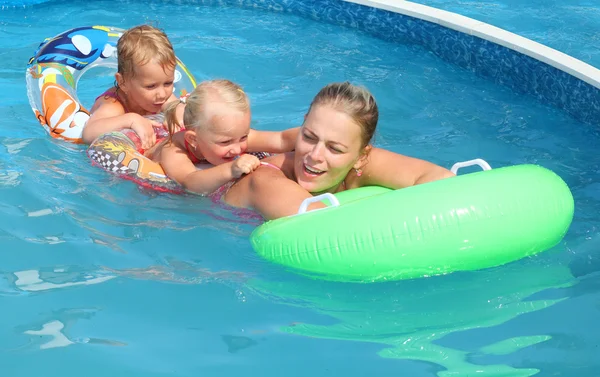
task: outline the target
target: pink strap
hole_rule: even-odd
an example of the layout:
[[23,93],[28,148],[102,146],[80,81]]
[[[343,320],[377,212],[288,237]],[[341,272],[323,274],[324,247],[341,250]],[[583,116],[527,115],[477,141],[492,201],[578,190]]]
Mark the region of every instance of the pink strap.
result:
[[272,164],[268,162],[261,161],[260,164],[263,165],[269,166],[278,170],[282,170],[281,169],[273,164]]
[[114,99],[114,100],[119,102],[123,106],[124,110],[126,113],[129,112],[127,108],[117,95],[113,88],[110,88],[98,96],[97,95],[96,100],[101,97],[106,97]]

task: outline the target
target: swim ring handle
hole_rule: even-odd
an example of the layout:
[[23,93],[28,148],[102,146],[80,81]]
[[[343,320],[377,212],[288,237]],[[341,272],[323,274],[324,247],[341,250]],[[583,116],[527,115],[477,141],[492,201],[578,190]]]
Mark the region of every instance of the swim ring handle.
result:
[[[324,199],[328,199],[332,206],[339,206],[339,200],[333,194],[329,193],[325,193],[320,195],[315,196],[305,199],[301,204],[297,213],[298,214],[305,213],[307,209],[309,204],[320,201]],[[477,158],[479,159],[475,159],[456,163],[452,166],[451,170],[455,175],[459,168],[475,165],[479,165],[483,170],[491,170],[491,167],[485,160]]]
[[340,204],[338,199],[333,194],[329,193],[325,193],[320,195],[319,195],[305,199],[301,204],[299,208],[298,213],[299,214],[305,213],[307,208],[309,204],[320,201],[324,199],[328,199],[330,202],[332,207],[333,206],[339,206]]
[[489,170],[493,169],[491,167],[485,160],[477,158],[478,159],[476,159],[460,162],[455,163],[450,169],[452,173],[456,174],[459,168],[475,165],[479,165],[483,170]]

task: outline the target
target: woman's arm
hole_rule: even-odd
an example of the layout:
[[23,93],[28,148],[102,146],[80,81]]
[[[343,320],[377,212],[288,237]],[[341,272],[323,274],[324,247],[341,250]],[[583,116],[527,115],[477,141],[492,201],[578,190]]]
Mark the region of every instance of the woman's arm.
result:
[[251,129],[248,138],[248,152],[259,152],[282,153],[292,151],[294,148],[295,144],[300,128],[299,126],[282,131],[259,131]]
[[360,186],[373,185],[378,185],[395,189],[407,187],[455,176],[451,171],[442,167],[427,161],[403,155],[379,148],[372,148],[366,158],[366,162],[362,168],[363,174],[358,178]]

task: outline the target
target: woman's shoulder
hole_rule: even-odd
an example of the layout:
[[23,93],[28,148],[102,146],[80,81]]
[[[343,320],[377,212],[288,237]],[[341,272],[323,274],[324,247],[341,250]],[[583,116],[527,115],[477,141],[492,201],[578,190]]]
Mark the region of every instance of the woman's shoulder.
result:
[[280,153],[260,160],[278,168],[283,174],[289,178],[293,176],[293,170],[294,152],[288,152],[284,153]]
[[254,196],[261,195],[268,187],[273,186],[274,181],[283,180],[287,180],[289,177],[288,173],[289,169],[286,164],[290,157],[286,153],[282,153],[261,159],[261,164],[256,170],[237,179],[231,186],[223,197],[223,200],[230,205],[240,207],[245,207],[249,205],[248,201],[250,196]]

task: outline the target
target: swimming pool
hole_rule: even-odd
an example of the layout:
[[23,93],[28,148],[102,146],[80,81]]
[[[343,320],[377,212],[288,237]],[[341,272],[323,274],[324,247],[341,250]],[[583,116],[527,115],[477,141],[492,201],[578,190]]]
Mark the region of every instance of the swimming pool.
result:
[[[599,331],[593,319],[598,315],[598,227],[600,159],[597,154],[598,129],[577,121],[563,111],[479,77],[430,53],[421,46],[381,41],[358,31],[286,14],[226,6],[214,7],[191,2],[94,1],[84,5],[63,1],[51,1],[39,5],[2,9],[2,50],[0,152],[1,219],[0,318],[0,366],[14,375],[49,374],[103,376],[111,374],[137,376],[240,375],[366,375],[397,376],[468,375],[480,371],[492,376],[567,375],[594,376],[598,362],[594,358]],[[41,40],[75,26],[97,24],[125,27],[152,20],[168,32],[180,57],[198,78],[228,77],[242,84],[252,99],[254,128],[280,129],[299,124],[311,98],[326,82],[349,79],[369,86],[380,103],[381,118],[376,144],[448,166],[457,161],[481,156],[494,166],[536,162],[557,172],[569,183],[576,200],[575,220],[563,244],[538,256],[493,269],[397,283],[358,285],[308,280],[256,258],[246,238],[253,227],[206,200],[144,192],[131,183],[118,180],[89,165],[83,148],[51,140],[37,123],[27,103],[23,77],[25,64]],[[112,80],[107,72],[91,73],[82,79],[81,97],[88,103]]]
[[484,0],[472,1],[420,0],[416,2],[464,15],[505,29],[544,44],[572,56],[596,67],[600,66],[600,53],[596,47],[600,32],[600,9],[595,2],[586,0],[578,0],[565,2],[557,1],[532,0],[526,2],[515,0],[489,1]]

